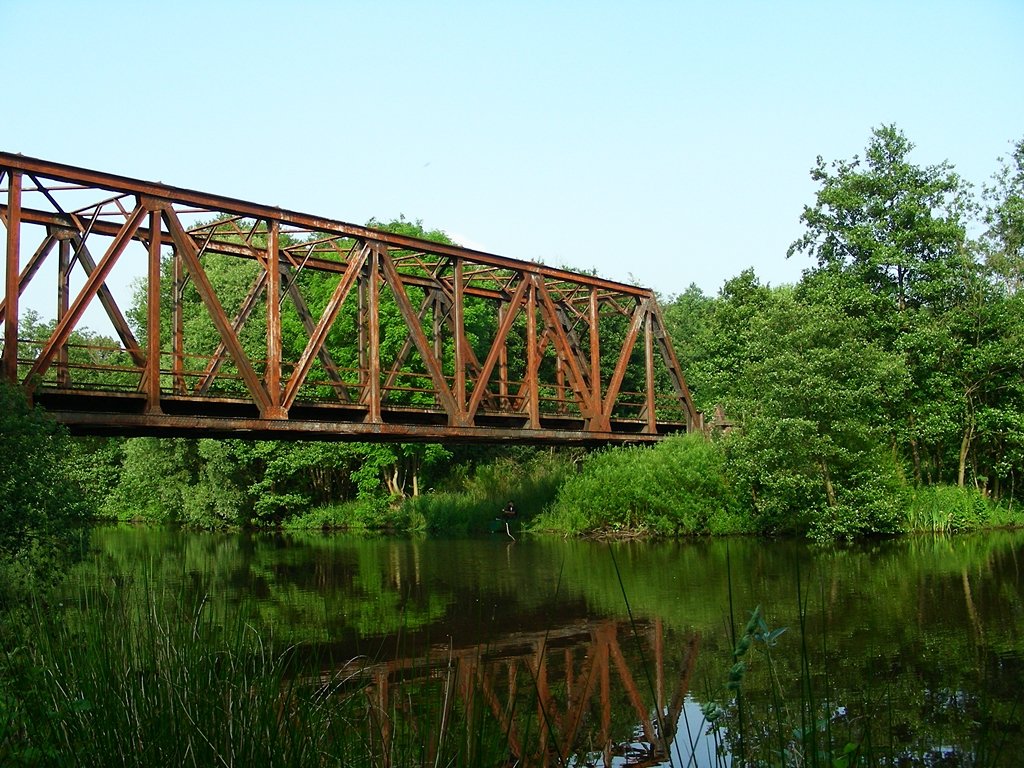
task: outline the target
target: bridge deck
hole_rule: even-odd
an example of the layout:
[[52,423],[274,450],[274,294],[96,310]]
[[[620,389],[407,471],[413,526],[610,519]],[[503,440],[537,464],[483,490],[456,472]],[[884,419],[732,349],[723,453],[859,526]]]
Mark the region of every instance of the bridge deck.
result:
[[612,419],[607,433],[585,429],[585,420],[578,416],[542,415],[539,428],[531,428],[523,414],[493,412],[478,414],[474,426],[449,426],[445,411],[403,407],[382,408],[380,422],[369,422],[367,406],[320,403],[293,406],[287,419],[262,419],[253,404],[242,399],[167,396],[161,399],[161,412],[146,412],[147,400],[144,394],[96,392],[42,388],[35,392],[35,400],[74,434],[129,436],[331,440],[336,441],[489,443],[498,441],[525,444],[553,444],[574,445],[654,442],[669,434],[687,431],[686,422],[659,422],[657,434],[647,433],[644,419]]

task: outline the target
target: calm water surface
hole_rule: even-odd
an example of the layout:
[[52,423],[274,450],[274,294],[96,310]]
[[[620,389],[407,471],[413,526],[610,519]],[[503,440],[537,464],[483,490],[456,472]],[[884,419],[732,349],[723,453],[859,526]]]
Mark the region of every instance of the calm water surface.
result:
[[[726,686],[733,663],[734,632],[741,634],[752,610],[760,605],[768,630],[786,628],[773,643],[753,642],[742,687],[746,721],[745,754],[790,748],[794,727],[812,728],[835,743],[873,746],[901,764],[968,765],[983,750],[990,764],[1013,765],[1024,752],[1022,689],[1024,682],[1024,532],[1000,532],[955,538],[913,538],[840,549],[816,549],[798,542],[754,540],[614,544],[543,539],[417,540],[320,535],[210,534],[141,527],[109,527],[94,531],[94,551],[74,577],[84,590],[99,584],[138,585],[226,617],[240,610],[260,629],[316,658],[326,672],[357,657],[367,676],[366,695],[384,709],[445,689],[459,708],[492,716],[508,737],[509,764],[713,765],[716,747],[699,705],[718,701],[725,712],[718,735],[724,753],[737,753],[740,728],[734,694]],[[668,755],[660,732],[675,737]]]

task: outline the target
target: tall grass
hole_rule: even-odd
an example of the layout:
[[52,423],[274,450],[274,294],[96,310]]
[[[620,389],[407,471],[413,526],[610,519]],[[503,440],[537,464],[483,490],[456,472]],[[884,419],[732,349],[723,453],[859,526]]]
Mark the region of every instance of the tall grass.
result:
[[452,487],[407,499],[403,507],[414,529],[447,535],[488,532],[495,518],[510,501],[515,505],[519,518],[518,527],[529,523],[553,500],[564,482],[576,472],[571,456],[551,451],[540,453],[524,461],[508,458],[499,459],[477,467],[470,476],[464,478]]
[[906,517],[906,528],[908,532],[959,533],[970,530],[1024,525],[1024,514],[1005,505],[992,501],[975,488],[939,485],[917,488],[914,493]]
[[365,659],[346,660],[336,668],[301,646],[280,647],[268,632],[245,620],[245,610],[227,617],[214,616],[205,602],[181,605],[182,596],[163,593],[147,585],[108,584],[81,594],[76,605],[48,606],[40,602],[20,611],[7,606],[5,629],[19,623],[24,643],[7,643],[0,665],[0,765],[65,766],[329,766],[466,765],[495,763],[508,750],[499,728],[461,719],[435,690],[427,691],[412,714],[401,699],[382,707],[372,693]]
[[74,606],[72,610],[52,612],[37,604],[27,613],[32,643],[15,656],[8,655],[3,677],[11,683],[7,698],[18,700],[18,727],[10,729],[0,751],[3,760],[28,764],[93,766],[126,765],[225,766],[246,765],[289,766],[318,765],[337,752],[337,736],[345,727],[348,710],[337,701],[345,673],[323,683],[301,684],[299,657],[292,649],[281,649],[241,618],[222,624],[200,604],[169,612],[173,601],[146,591],[148,599],[140,606],[112,588],[95,603]]

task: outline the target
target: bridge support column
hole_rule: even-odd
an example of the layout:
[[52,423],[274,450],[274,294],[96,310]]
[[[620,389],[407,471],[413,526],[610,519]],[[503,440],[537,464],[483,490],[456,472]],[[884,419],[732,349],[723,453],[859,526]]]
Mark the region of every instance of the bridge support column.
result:
[[367,374],[368,410],[366,422],[377,424],[382,422],[381,411],[381,377],[380,352],[379,283],[380,257],[378,250],[375,246],[371,251],[366,284],[368,337]]
[[459,410],[464,411],[466,404],[466,352],[467,346],[465,337],[464,320],[464,292],[463,259],[456,259],[454,270],[454,297],[452,311],[454,343],[455,385],[454,397]]
[[264,382],[268,396],[268,405],[261,414],[262,418],[277,419],[287,418],[287,412],[282,406],[281,371],[282,366],[281,311],[281,284],[279,242],[279,223],[272,219],[268,224],[268,238],[266,256],[267,288],[266,295],[266,339],[267,359],[264,377]]
[[[501,343],[498,354],[498,372],[499,404],[502,409],[506,409],[510,408],[508,381],[508,356],[507,335],[501,339]],[[498,321],[499,327],[503,326],[505,322],[505,315],[507,310],[504,304],[500,304],[498,310]]]
[[536,284],[535,280],[528,290],[527,307],[527,372],[526,379],[528,383],[528,426],[532,429],[540,429],[538,372],[540,363],[538,345],[536,312],[537,308],[536,293]]
[[185,276],[182,256],[175,251],[172,257],[173,263],[173,283],[172,294],[173,298],[172,313],[172,367],[173,389],[175,394],[182,395],[186,393],[186,386],[184,374],[184,329],[183,302],[185,283]]
[[588,312],[588,322],[590,362],[590,389],[594,410],[599,409],[602,401],[600,357],[599,303],[598,290],[596,286],[592,286],[589,293]]
[[654,315],[648,311],[645,324],[645,344],[646,402],[645,408],[646,414],[646,430],[650,435],[657,432],[656,420],[655,397],[654,341],[653,327]]
[[[57,234],[58,240],[57,309],[57,323],[61,322],[68,311],[70,303],[70,273],[72,266],[71,252],[72,240],[72,234],[65,231]],[[70,376],[68,366],[68,349],[67,344],[63,344],[58,350],[56,360],[56,373],[59,388],[66,388],[70,386]]]
[[4,328],[4,349],[2,363],[2,371],[4,378],[11,382],[18,381],[18,340],[19,310],[18,305],[20,282],[20,246],[22,174],[17,171],[8,171],[8,202],[6,224],[7,228],[6,249],[6,285]]
[[147,347],[145,376],[146,380],[146,412],[152,414],[162,413],[160,402],[161,392],[160,380],[161,372],[161,319],[160,310],[161,266],[160,254],[161,244],[162,214],[159,209],[154,208],[150,210],[149,222],[150,236],[148,254],[147,317]]

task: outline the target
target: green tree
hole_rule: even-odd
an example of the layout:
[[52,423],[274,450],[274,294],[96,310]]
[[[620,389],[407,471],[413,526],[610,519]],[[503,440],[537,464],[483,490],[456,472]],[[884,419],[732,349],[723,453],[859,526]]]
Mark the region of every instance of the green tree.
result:
[[921,167],[911,162],[910,155],[914,146],[896,126],[888,125],[874,129],[863,160],[856,155],[851,161],[838,160],[828,164],[819,156],[810,177],[820,185],[814,206],[805,206],[801,219],[805,223],[806,233],[791,245],[786,254],[805,253],[815,258],[819,268],[840,266],[855,273],[866,288],[878,297],[878,302],[898,312],[923,307],[941,309],[958,296],[954,289],[956,277],[967,264],[965,218],[971,208],[969,189],[948,163]]
[[994,175],[990,184],[984,187],[985,206],[984,221],[987,227],[983,240],[987,263],[995,276],[1003,282],[1010,293],[1017,293],[1024,284],[1024,138],[1015,143],[1010,159],[1002,159],[1000,168]]
[[819,184],[815,205],[805,207],[802,217],[806,233],[789,247],[788,255],[803,251],[816,259],[816,267],[806,273],[802,288],[811,303],[836,305],[851,321],[861,323],[861,337],[881,344],[885,352],[900,355],[905,373],[896,379],[905,386],[889,390],[882,422],[888,425],[889,438],[909,460],[917,482],[954,481],[962,437],[975,429],[972,398],[976,388],[962,352],[969,341],[958,334],[956,318],[977,299],[981,278],[977,260],[966,238],[966,220],[973,207],[967,186],[948,163],[921,167],[910,160],[913,144],[892,125],[873,130],[864,158],[826,164],[820,157],[810,176]]
[[37,572],[39,567],[55,563],[54,553],[67,549],[85,518],[86,508],[67,468],[66,457],[69,451],[69,439],[65,430],[49,418],[41,409],[31,407],[19,387],[0,381],[0,454],[5,458],[0,464],[0,563],[9,579],[13,568],[24,574]]
[[791,288],[772,290],[770,302],[752,319],[749,331],[754,342],[746,348],[747,359],[729,396],[724,399],[727,413],[736,415],[741,426],[728,440],[730,465],[746,494],[760,530],[806,532],[816,537],[851,537],[865,533],[895,531],[898,527],[901,478],[885,442],[883,405],[893,389],[900,389],[903,372],[899,358],[865,339],[862,326],[827,304],[808,304]]

